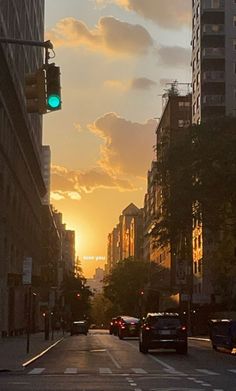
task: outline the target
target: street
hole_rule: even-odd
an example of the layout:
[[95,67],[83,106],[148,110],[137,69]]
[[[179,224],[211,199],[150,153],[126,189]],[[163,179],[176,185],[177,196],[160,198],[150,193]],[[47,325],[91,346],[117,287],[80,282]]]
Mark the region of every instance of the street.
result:
[[171,351],[152,351],[147,355],[141,354],[138,350],[138,339],[126,339],[121,341],[117,337],[109,335],[107,330],[90,330],[88,335],[69,336],[43,356],[21,371],[0,373],[0,389],[6,391],[74,390],[79,391],[95,390],[150,391],[202,391],[206,390],[215,391],[236,391],[236,380],[235,357],[223,352],[215,352],[211,347],[210,342],[203,340],[189,340],[189,352],[187,356],[177,354]]

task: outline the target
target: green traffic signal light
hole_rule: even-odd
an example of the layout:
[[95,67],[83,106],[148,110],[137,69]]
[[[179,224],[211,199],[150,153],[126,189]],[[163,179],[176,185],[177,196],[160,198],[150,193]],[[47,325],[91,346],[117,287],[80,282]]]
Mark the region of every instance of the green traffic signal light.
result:
[[49,108],[54,109],[59,108],[61,104],[61,100],[59,96],[57,95],[49,95],[47,99],[47,103]]
[[47,93],[47,106],[48,110],[52,111],[61,109],[61,95],[60,74],[60,68],[53,63],[52,64],[48,64],[46,71]]

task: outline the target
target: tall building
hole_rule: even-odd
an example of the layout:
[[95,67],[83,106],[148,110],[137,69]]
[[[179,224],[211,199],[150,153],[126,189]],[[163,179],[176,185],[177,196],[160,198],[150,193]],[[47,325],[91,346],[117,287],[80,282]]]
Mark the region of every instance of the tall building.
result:
[[49,144],[44,146],[42,146],[42,171],[44,182],[46,187],[46,191],[47,191],[44,197],[43,198],[42,203],[45,205],[50,205],[50,185],[51,165],[51,152]]
[[236,116],[236,2],[233,0],[192,0],[192,7],[193,12],[192,23],[192,75],[193,97],[192,105],[193,109],[193,123],[198,124],[219,116]]
[[[158,297],[156,299],[159,303],[159,309],[164,310],[173,306],[173,300],[176,300],[175,294],[186,288],[187,281],[180,278],[180,273],[181,263],[187,259],[181,252],[181,240],[180,235],[171,235],[171,239],[166,243],[160,243],[158,229],[158,224],[163,218],[163,202],[166,196],[174,200],[178,199],[178,195],[172,184],[175,182],[173,177],[169,178],[170,185],[167,192],[158,176],[158,164],[162,163],[168,154],[170,148],[175,145],[180,145],[188,127],[191,125],[191,94],[183,96],[179,95],[176,89],[177,85],[173,84],[166,99],[162,115],[156,130],[157,137],[156,146],[157,155],[156,160],[152,164],[151,170],[148,173],[148,185],[147,192],[145,196],[144,215],[145,251],[146,259],[156,263],[158,267],[158,271],[154,276],[150,276],[150,291],[154,291]],[[189,241],[191,247],[192,229],[191,209],[190,207],[189,230]],[[184,209],[187,206],[180,203],[175,207]],[[184,263],[185,275],[188,265]]]
[[[38,322],[38,312],[40,296],[37,291],[40,283],[42,239],[41,214],[41,200],[46,191],[41,169],[42,125],[42,117],[37,114],[27,114],[24,94],[25,74],[36,71],[43,63],[43,53],[42,49],[30,46],[0,43],[0,149],[0,314],[0,333],[5,336],[23,332],[27,324],[27,308],[29,300],[28,287],[23,285],[22,279],[23,271],[23,262],[26,257],[32,259],[32,290],[34,294],[32,300],[32,321],[36,329]],[[44,0],[20,1],[14,0],[1,1],[0,12],[0,37],[44,41]]]
[[131,202],[123,211],[119,218],[119,222],[113,230],[108,236],[107,255],[107,259],[106,272],[109,273],[116,264],[116,263],[120,261],[128,258],[132,258],[138,260],[143,260],[143,209],[139,209]]

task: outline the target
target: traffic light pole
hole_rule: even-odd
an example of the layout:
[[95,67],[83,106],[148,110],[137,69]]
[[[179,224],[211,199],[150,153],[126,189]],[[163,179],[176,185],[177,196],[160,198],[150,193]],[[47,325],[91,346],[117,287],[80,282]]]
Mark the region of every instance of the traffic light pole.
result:
[[51,41],[50,40],[44,41],[38,41],[30,40],[32,41],[27,40],[17,39],[2,37],[0,37],[0,43],[4,43],[13,44],[30,46],[39,47],[43,47],[45,50],[45,65],[47,65],[50,58],[49,50],[52,50],[54,54],[54,58],[55,57],[55,53],[53,49],[53,45]]

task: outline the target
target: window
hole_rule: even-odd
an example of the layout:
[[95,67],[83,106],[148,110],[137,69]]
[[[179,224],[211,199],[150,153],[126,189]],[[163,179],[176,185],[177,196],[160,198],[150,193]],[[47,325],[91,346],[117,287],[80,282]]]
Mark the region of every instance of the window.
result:
[[236,39],[233,39],[233,49],[236,50]]
[[201,235],[199,235],[198,238],[198,247],[201,248]]
[[234,63],[234,72],[236,75],[236,63]]
[[220,0],[212,0],[212,8],[220,8]]
[[194,265],[194,272],[196,275],[197,271],[197,262],[195,260]]
[[200,71],[197,75],[197,85],[201,84],[200,83]]
[[178,127],[181,128],[190,126],[190,120],[179,119],[178,122]]
[[233,16],[233,26],[236,27],[236,16]]
[[198,272],[201,273],[202,269],[202,262],[201,258],[198,262]]
[[201,107],[200,106],[200,95],[198,95],[197,100],[197,108]]

